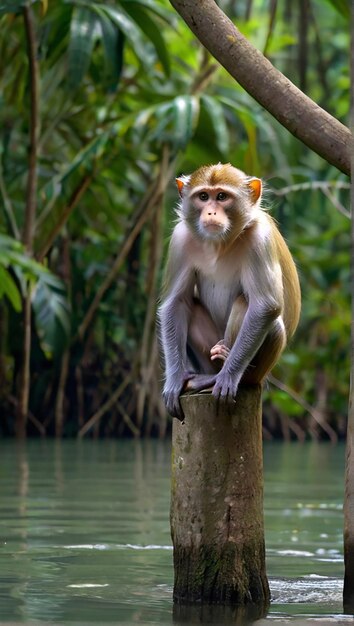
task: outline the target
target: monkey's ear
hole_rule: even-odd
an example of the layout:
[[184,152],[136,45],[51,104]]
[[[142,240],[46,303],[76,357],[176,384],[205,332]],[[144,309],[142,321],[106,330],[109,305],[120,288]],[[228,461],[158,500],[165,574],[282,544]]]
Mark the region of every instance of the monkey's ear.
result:
[[189,184],[191,177],[190,175],[180,175],[182,176],[176,178],[176,182],[179,194],[182,199],[184,187]]
[[251,196],[254,203],[255,202],[260,198],[262,191],[262,182],[259,178],[253,177],[247,183],[249,188],[251,192]]
[[185,183],[185,180],[182,178],[176,178],[176,183],[180,197],[182,197],[183,188]]

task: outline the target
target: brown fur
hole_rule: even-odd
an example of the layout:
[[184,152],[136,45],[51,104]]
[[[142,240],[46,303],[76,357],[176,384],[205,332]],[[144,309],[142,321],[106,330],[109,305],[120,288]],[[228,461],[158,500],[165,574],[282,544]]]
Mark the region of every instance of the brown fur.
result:
[[284,297],[283,319],[286,330],[288,340],[292,337],[298,325],[301,311],[301,293],[298,275],[295,265],[290,252],[282,236],[273,221],[273,235],[275,242],[276,249],[282,270]]
[[194,172],[191,176],[189,184],[190,188],[196,187],[202,185],[208,186],[229,185],[239,187],[244,183],[246,177],[242,172],[229,163],[227,164],[219,164],[208,166],[203,166]]

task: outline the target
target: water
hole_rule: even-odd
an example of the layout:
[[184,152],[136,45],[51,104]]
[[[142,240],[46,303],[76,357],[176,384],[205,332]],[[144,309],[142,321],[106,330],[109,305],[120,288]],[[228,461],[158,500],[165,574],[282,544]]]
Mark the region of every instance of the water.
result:
[[[179,623],[172,611],[173,567],[169,523],[170,448],[168,442],[146,441],[91,441],[75,442],[31,441],[23,445],[4,440],[0,445],[0,623],[25,623],[167,624]],[[265,511],[267,567],[273,601],[266,621],[313,621],[349,622],[352,617],[342,615],[342,580],[343,576],[342,519],[344,447],[325,444],[275,444],[265,443]]]

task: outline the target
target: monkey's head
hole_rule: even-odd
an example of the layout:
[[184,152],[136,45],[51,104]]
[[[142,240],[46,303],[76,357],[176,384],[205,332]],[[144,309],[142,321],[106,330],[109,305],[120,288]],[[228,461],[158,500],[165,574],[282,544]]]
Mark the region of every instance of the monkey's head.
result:
[[189,227],[198,238],[219,242],[227,242],[230,238],[235,239],[252,222],[255,212],[259,208],[262,189],[262,184],[260,179],[248,176],[243,172],[229,164],[220,164],[203,166],[190,175],[177,178],[176,182],[181,199],[180,210],[180,215]]

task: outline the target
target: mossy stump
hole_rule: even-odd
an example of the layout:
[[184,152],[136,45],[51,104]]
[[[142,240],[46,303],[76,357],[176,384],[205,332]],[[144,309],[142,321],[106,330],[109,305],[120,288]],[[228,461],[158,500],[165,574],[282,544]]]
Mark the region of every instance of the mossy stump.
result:
[[204,604],[237,605],[255,604],[268,606],[270,596],[265,567],[265,554],[263,512],[263,477],[261,403],[261,386],[246,386],[239,389],[236,401],[217,402],[209,392],[182,396],[181,401],[185,416],[184,424],[174,418],[173,431],[171,513],[171,532],[174,549],[174,602],[181,604]]

